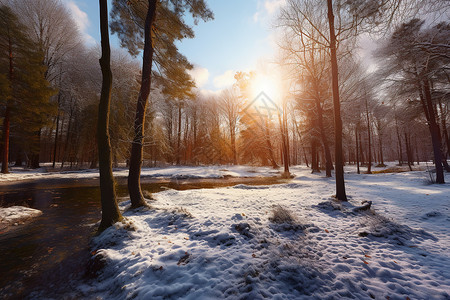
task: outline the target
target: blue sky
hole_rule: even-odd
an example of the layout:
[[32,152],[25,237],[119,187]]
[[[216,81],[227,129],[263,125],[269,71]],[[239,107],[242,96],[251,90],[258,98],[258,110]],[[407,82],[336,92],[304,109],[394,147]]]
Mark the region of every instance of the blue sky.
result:
[[[275,48],[271,33],[271,25],[275,12],[286,0],[207,0],[209,7],[214,13],[215,19],[206,23],[202,21],[194,28],[196,36],[194,39],[184,40],[178,44],[180,51],[187,56],[190,61],[195,67],[192,74],[201,89],[214,91],[219,90],[231,84],[233,80],[233,76],[236,71],[247,71],[255,69],[259,61],[269,58],[273,53]],[[99,18],[98,1],[90,0],[63,0],[68,6],[78,24],[87,44],[94,44],[99,41]],[[112,37],[111,43],[113,47],[120,47],[116,37]]]

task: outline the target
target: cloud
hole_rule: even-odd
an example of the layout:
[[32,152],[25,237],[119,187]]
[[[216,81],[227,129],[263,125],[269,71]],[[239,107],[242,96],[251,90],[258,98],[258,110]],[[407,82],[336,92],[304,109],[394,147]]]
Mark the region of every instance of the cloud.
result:
[[209,78],[209,72],[206,68],[198,66],[194,66],[194,68],[193,69],[188,71],[188,72],[194,80],[195,81],[198,88],[202,87],[203,86],[208,82]]
[[280,8],[286,4],[286,0],[266,0],[264,4],[264,7],[267,13],[270,15],[274,14]]
[[214,86],[219,89],[225,88],[230,86],[235,83],[235,77],[234,79],[235,71],[231,70],[227,70],[227,71],[220,75],[215,77],[213,81]]
[[81,32],[84,39],[87,44],[95,44],[96,42],[94,38],[90,35],[87,32],[87,30],[90,25],[90,21],[86,12],[82,11],[77,5],[75,2],[71,1],[66,1],[66,4],[69,10],[72,15],[75,22],[80,31]]
[[259,0],[257,4],[257,9],[256,11],[253,15],[253,20],[256,24],[257,23],[273,16],[282,7],[286,4],[286,0]]

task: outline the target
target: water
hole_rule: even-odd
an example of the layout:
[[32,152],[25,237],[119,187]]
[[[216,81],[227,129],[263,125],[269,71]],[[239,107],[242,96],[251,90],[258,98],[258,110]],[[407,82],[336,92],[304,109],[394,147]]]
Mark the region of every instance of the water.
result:
[[[90,180],[76,181],[40,181],[40,183],[18,183],[6,186],[0,186],[0,206],[5,207],[16,205],[25,206],[41,210],[44,214],[23,225],[15,226],[9,230],[0,232],[0,299],[14,299],[52,297],[58,299],[70,294],[83,278],[90,255],[89,250],[89,241],[96,230],[101,216],[100,209],[100,191],[98,187],[98,180]],[[226,179],[204,180],[195,179],[167,181],[143,180],[142,189],[152,193],[171,188],[182,190],[200,188],[209,188],[229,186],[242,183],[247,184],[272,184],[284,182],[278,178],[230,178]],[[128,196],[125,185],[120,185],[117,191],[119,197]]]

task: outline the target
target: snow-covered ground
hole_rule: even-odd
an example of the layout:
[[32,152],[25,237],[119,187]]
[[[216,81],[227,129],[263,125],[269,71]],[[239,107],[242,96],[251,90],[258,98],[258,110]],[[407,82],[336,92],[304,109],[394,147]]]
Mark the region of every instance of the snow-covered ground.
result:
[[7,228],[9,226],[16,226],[22,224],[26,221],[38,216],[42,214],[40,210],[29,208],[21,206],[12,206],[7,208],[0,207],[0,230]]
[[[297,175],[290,183],[267,186],[237,185],[233,187],[182,191],[168,190],[153,195],[155,200],[150,203],[153,209],[125,210],[126,221],[108,229],[93,240],[91,266],[91,272],[97,272],[97,277],[79,289],[82,297],[106,299],[308,299],[339,299],[343,298],[366,299],[450,299],[450,184],[431,185],[425,171],[356,175],[353,168],[347,168],[346,185],[349,202],[343,203],[335,202],[331,197],[335,190],[334,178],[325,178],[323,174],[313,174],[305,167],[294,167],[291,171]],[[215,169],[192,168],[190,174],[188,169],[176,173],[186,175],[201,174],[206,170],[222,171]],[[372,211],[357,211],[364,200],[372,201]],[[170,170],[154,170],[152,174],[175,173]],[[269,175],[268,169],[259,169],[261,174]],[[130,202],[126,201],[120,204],[124,210]],[[230,167],[228,172],[238,172]]]
[[[151,168],[143,168],[140,176],[144,178],[186,179],[191,178],[204,179],[233,177],[258,177],[277,176],[281,173],[277,170],[267,167],[235,166],[167,166],[169,167]],[[6,182],[27,180],[48,179],[92,179],[99,178],[99,173],[97,169],[89,169],[78,171],[46,171],[52,168],[42,168],[33,170],[13,167],[10,174],[0,174],[0,182]],[[128,169],[124,168],[118,168],[114,170],[114,177],[128,177]]]

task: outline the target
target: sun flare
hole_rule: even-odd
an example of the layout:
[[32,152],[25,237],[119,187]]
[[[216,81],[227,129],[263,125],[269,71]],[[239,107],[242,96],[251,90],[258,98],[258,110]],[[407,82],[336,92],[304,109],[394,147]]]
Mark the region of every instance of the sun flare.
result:
[[283,95],[283,91],[281,82],[278,76],[274,75],[262,74],[257,74],[253,79],[251,85],[252,96],[255,98],[262,92],[266,94],[272,101],[279,101]]

